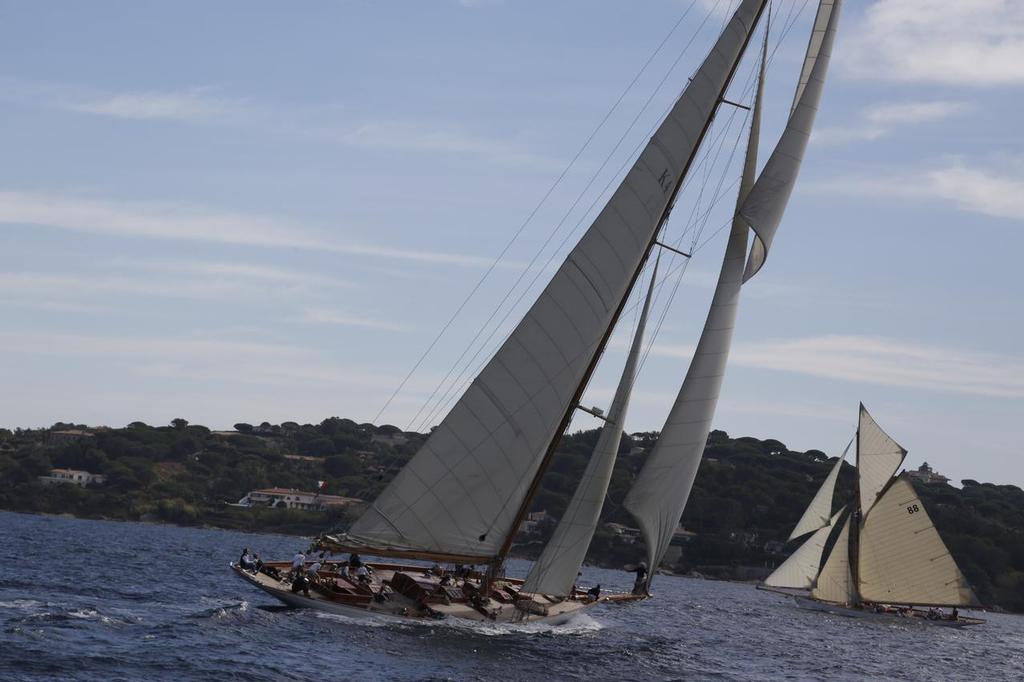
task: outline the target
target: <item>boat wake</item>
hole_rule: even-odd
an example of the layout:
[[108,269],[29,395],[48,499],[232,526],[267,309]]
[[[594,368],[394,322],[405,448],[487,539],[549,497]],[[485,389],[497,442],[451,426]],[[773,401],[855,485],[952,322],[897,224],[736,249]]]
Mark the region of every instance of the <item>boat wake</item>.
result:
[[528,634],[563,635],[580,635],[592,633],[604,629],[605,625],[586,614],[579,614],[564,624],[536,623],[495,623],[475,621],[453,618],[441,620],[424,619],[418,620],[381,615],[352,617],[336,614],[317,611],[315,617],[341,623],[355,625],[362,627],[374,627],[404,630],[424,628],[452,630],[486,637]]

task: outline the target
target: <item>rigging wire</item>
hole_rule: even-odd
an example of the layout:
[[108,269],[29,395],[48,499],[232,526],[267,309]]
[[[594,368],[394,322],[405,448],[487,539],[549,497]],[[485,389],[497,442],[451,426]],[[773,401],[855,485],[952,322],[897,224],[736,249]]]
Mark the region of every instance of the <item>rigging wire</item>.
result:
[[[489,347],[494,337],[543,274],[547,271],[555,257],[561,252],[568,240],[578,229],[610,184],[615,181],[627,163],[634,161],[630,156],[609,183],[547,259],[543,267],[536,270],[534,276],[489,333],[483,342],[477,346],[480,337],[498,315],[557,235],[565,223],[611,160],[674,71],[714,12],[721,0],[717,0],[716,5],[708,10],[700,24],[689,38],[671,65],[614,146],[577,196],[540,248],[466,347],[445,376],[410,422],[408,430],[422,430],[432,422],[438,411],[437,407],[447,405],[453,391],[462,386],[465,374],[474,364],[484,349]],[[455,371],[466,355],[475,345],[477,350],[435,404],[434,408],[428,409],[430,403]],[[693,6],[692,1],[684,14],[644,65],[645,70],[671,36]],[[428,410],[425,417],[417,423],[424,410]],[[637,74],[630,86],[636,82],[641,74]]]
[[692,0],[669,31],[647,59],[598,124],[585,140],[583,144],[542,197],[471,290],[407,374],[371,420],[376,423],[454,322],[522,233],[563,180],[632,89],[649,66],[691,11],[698,0]]

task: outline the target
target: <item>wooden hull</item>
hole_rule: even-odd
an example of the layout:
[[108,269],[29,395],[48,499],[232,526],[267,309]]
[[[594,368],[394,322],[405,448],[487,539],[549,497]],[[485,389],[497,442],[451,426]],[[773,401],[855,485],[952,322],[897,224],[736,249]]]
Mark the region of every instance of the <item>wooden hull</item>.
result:
[[[441,619],[452,619],[462,622],[524,624],[542,623],[552,625],[563,624],[589,608],[605,601],[620,601],[632,595],[610,595],[597,600],[578,598],[557,600],[540,597],[526,608],[490,599],[473,605],[467,600],[448,600],[429,604],[425,607],[405,595],[391,590],[387,600],[383,601],[354,594],[338,594],[328,589],[310,589],[309,594],[292,592],[290,584],[265,574],[243,570],[234,563],[229,566],[238,577],[291,607],[313,609],[337,615],[354,618],[428,622]],[[374,582],[364,587],[370,592],[378,592],[383,584],[391,585],[396,573],[401,573],[425,580],[428,575],[422,566],[410,566],[368,563],[374,574]],[[288,564],[270,564],[285,574]],[[509,584],[514,585],[522,581],[509,580]]]
[[845,617],[893,622],[910,622],[945,627],[962,627],[983,624],[984,620],[959,616],[956,620],[942,619],[928,619],[926,611],[912,610],[908,613],[884,612],[877,612],[870,609],[854,607],[815,600],[807,597],[794,596],[797,605],[804,609],[828,613]]

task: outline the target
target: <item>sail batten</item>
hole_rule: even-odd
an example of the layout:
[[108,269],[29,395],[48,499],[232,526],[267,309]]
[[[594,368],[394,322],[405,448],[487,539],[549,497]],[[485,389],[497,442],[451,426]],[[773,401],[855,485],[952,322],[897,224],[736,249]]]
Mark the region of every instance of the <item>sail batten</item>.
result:
[[566,258],[536,302],[420,449],[342,539],[346,544],[373,549],[423,550],[460,555],[501,555],[565,421],[591,372],[655,239],[656,233],[718,105],[767,0],[743,0],[696,74],[598,217]]
[[521,591],[526,593],[551,595],[561,597],[569,596],[597,526],[612,474],[622,436],[629,403],[642,351],[643,340],[658,273],[658,263],[656,262],[628,356],[605,423],[580,482],[554,533],[528,575]]

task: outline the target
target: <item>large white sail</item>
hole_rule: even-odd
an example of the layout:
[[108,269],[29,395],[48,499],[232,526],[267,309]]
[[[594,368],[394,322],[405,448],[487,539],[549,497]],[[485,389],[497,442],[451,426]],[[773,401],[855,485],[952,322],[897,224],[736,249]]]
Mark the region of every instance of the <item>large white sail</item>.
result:
[[904,475],[893,481],[880,497],[867,517],[860,535],[858,571],[859,591],[862,599],[873,602],[904,604],[943,605],[978,605],[977,599],[938,533],[911,483]]
[[841,4],[841,0],[821,0],[816,17],[793,107],[784,132],[753,187],[738,212],[756,233],[744,277],[744,282],[757,273],[763,265],[797,179],[819,105],[830,60]]
[[848,444],[841,457],[839,458],[816,493],[811,502],[789,536],[788,540],[792,540],[805,534],[827,526],[831,524],[830,518],[836,481],[850,446]]
[[739,61],[766,0],[743,0],[711,51],[599,216],[567,257],[536,302],[418,452],[342,539],[343,544],[371,549],[408,551],[487,559],[498,556],[514,528],[521,507],[550,447],[558,436],[647,257],[670,200],[681,181]]
[[[749,230],[741,220],[734,219],[715,291],[702,333],[680,392],[659,437],[625,499],[624,505],[636,520],[644,537],[647,552],[648,580],[667,549],[678,524],[704,449],[722,381],[736,318]],[[764,59],[752,114],[752,118],[739,194],[740,200],[750,190],[754,180],[763,93]]]
[[819,600],[843,604],[853,603],[856,599],[851,573],[849,557],[849,535],[852,516],[848,516],[837,539],[816,580],[811,592],[812,597]]
[[533,566],[522,588],[525,593],[566,596],[570,594],[597,526],[617,456],[629,402],[636,376],[651,302],[656,283],[658,267],[656,263],[624,369],[601,433],[581,480],[552,537]]
[[866,517],[877,497],[893,475],[895,474],[905,458],[907,451],[883,431],[861,403],[860,408],[858,432],[857,465],[859,480],[859,492],[862,517]]
[[826,524],[818,529],[795,551],[764,580],[764,585],[774,587],[802,589],[810,589],[819,570],[826,543],[834,524],[842,513],[844,509],[840,509],[831,519],[826,519]]

